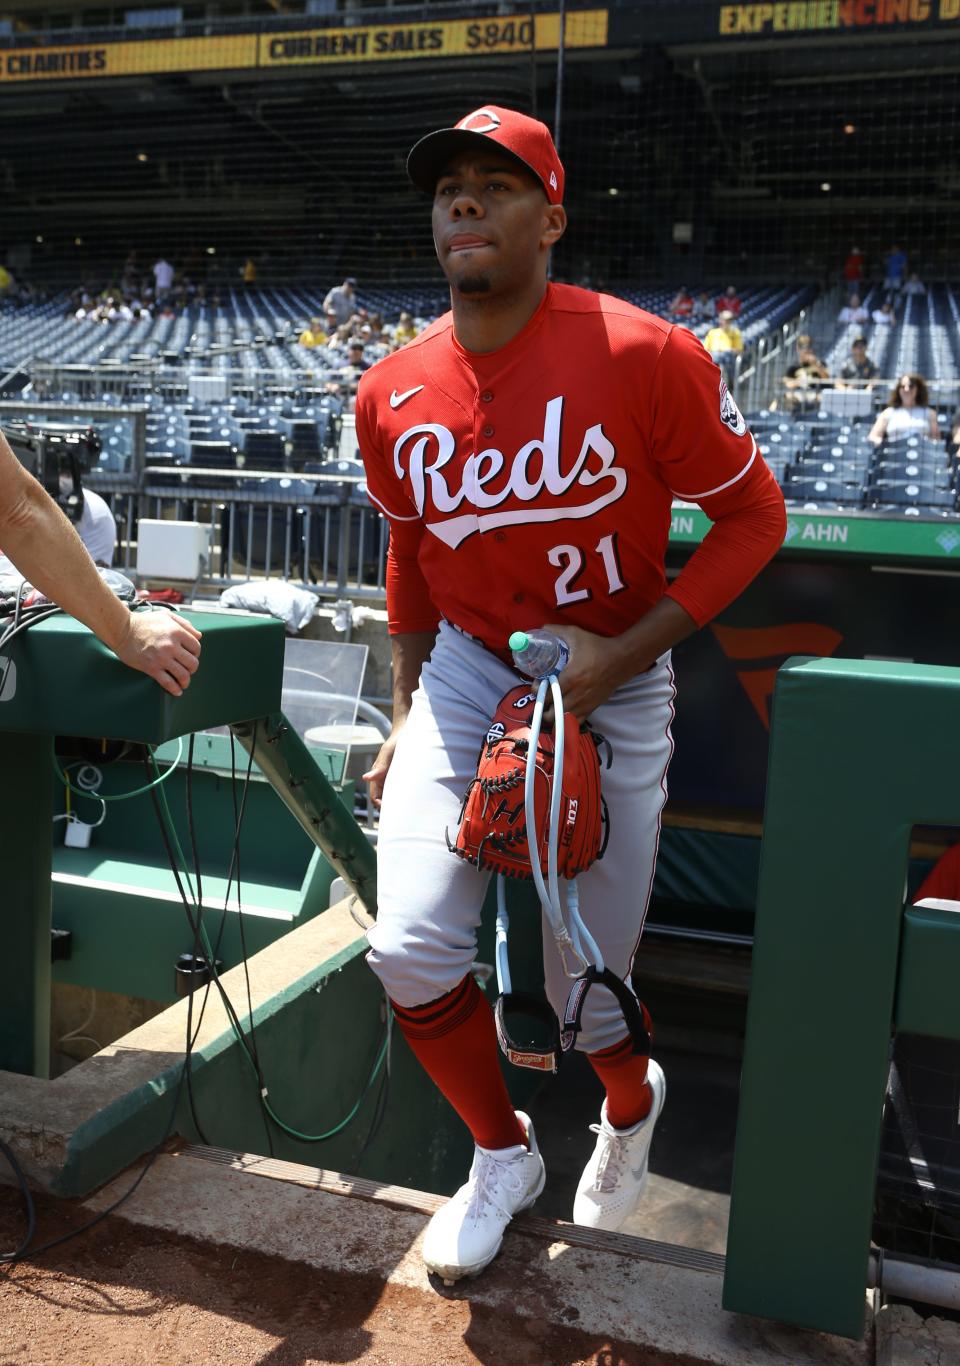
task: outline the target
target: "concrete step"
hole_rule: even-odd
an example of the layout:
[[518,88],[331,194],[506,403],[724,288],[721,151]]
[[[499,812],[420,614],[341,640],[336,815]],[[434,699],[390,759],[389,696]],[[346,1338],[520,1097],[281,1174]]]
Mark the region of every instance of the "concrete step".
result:
[[[862,1344],[727,1313],[721,1308],[722,1256],[588,1229],[526,1213],[513,1222],[497,1260],[479,1277],[445,1288],[428,1275],[420,1257],[420,1242],[430,1215],[442,1202],[441,1197],[307,1166],[218,1149],[191,1146],[157,1157],[132,1199],[119,1208],[117,1217],[138,1225],[316,1267],[330,1287],[332,1277],[373,1277],[422,1297],[440,1361],[447,1327],[459,1340],[461,1303],[496,1314],[507,1357],[512,1341],[529,1341],[530,1324],[576,1331],[597,1346],[614,1343],[646,1366],[784,1366],[864,1366],[873,1361],[872,1338]],[[102,1211],[129,1188],[136,1166],[82,1202],[90,1213]]]

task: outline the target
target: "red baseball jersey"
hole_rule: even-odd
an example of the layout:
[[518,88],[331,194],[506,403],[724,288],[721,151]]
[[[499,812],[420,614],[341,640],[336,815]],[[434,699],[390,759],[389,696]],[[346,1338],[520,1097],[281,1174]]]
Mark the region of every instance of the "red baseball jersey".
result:
[[[501,654],[511,631],[563,619],[600,635],[619,635],[669,592],[700,625],[738,594],[781,544],[785,526],[782,497],[716,367],[694,335],[615,298],[551,283],[534,316],[509,344],[491,353],[469,353],[456,341],[451,313],[440,318],[411,343],[372,367],[361,380],[356,407],[357,433],[371,500],[391,521],[386,598],[391,633],[431,630],[441,615]],[[698,503],[716,523],[668,591],[664,563],[674,499]]]

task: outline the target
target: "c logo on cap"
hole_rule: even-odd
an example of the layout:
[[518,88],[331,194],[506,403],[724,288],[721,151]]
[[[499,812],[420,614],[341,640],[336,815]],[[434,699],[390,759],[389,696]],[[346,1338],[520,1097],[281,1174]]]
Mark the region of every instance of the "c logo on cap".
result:
[[[501,118],[489,108],[481,108],[464,117],[456,126],[459,129],[477,132],[483,134],[493,132],[501,125]],[[474,121],[481,120],[479,124]]]

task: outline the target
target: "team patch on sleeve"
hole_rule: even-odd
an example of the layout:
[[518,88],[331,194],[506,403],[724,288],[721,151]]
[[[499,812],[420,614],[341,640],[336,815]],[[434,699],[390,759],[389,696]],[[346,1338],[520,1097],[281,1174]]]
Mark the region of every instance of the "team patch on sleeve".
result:
[[721,379],[719,391],[720,395],[720,417],[722,422],[729,427],[736,436],[743,436],[747,430],[745,421],[735,401],[729,391],[725,380]]

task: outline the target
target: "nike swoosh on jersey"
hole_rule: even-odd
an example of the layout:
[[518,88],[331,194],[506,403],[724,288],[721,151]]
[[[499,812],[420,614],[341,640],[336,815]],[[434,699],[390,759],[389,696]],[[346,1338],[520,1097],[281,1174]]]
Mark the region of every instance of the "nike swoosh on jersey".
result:
[[410,389],[399,395],[395,389],[394,389],[389,398],[389,402],[392,409],[396,409],[403,405],[406,401],[422,390],[425,386],[421,384]]

